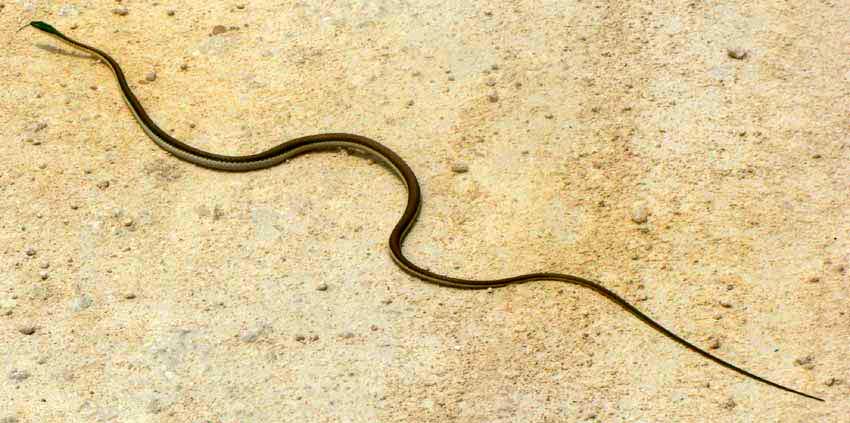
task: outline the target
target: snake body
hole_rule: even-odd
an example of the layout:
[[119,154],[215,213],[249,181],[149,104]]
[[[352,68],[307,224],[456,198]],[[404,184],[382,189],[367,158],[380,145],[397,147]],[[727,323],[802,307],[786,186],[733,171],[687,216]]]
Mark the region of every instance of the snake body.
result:
[[33,21],[29,25],[75,48],[92,54],[108,66],[115,76],[124,100],[146,134],[160,147],[181,159],[202,167],[221,171],[242,172],[272,167],[292,157],[314,150],[343,147],[363,151],[381,160],[394,170],[407,188],[407,204],[401,217],[391,232],[389,239],[389,248],[392,259],[405,272],[420,279],[445,286],[470,289],[492,288],[535,281],[549,280],[574,284],[590,289],[612,301],[652,328],[690,350],[716,363],[747,377],[785,391],[819,401],[823,399],[787,387],[761,377],[721,359],[698,347],[660,325],[617,294],[598,283],[578,276],[556,273],[535,273],[497,279],[481,280],[455,278],[435,273],[414,264],[403,254],[402,245],[407,233],[415,223],[421,206],[421,195],[419,183],[413,171],[399,155],[379,142],[363,136],[344,133],[329,133],[306,136],[292,139],[267,150],[253,155],[233,156],[222,155],[204,151],[186,144],[170,136],[154,123],[130,88],[119,64],[105,52],[71,39],[48,24],[40,21]]

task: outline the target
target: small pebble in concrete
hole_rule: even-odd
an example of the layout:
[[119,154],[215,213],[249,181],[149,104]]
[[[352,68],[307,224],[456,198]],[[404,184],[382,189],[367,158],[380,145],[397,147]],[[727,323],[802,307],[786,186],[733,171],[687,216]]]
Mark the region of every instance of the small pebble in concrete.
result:
[[217,25],[212,28],[212,34],[213,36],[221,34],[227,32],[227,28],[225,26],[221,25]]
[[33,247],[29,247],[26,251],[26,255],[30,257],[34,257],[37,253],[37,252]]
[[20,334],[27,335],[27,336],[32,335],[37,331],[37,327],[35,325],[27,324],[27,325],[20,326],[18,330]]
[[175,10],[169,10],[165,13],[169,16],[174,16],[176,12]]
[[721,300],[720,302],[719,300],[719,305],[725,308],[731,308],[732,306],[731,302],[725,300]]
[[262,328],[259,329],[247,330],[243,332],[240,336],[240,341],[247,343],[252,343],[256,341],[260,336],[262,332]]
[[215,205],[213,209],[213,213],[212,217],[214,221],[217,221],[224,217],[225,213],[223,209],[219,205]]
[[134,293],[131,292],[129,293],[124,294],[124,298],[128,300],[134,299],[138,296]]
[[296,334],[294,337],[295,341],[299,342],[303,342],[306,340],[306,336],[302,334]]
[[808,280],[809,283],[818,283],[820,282],[820,278],[816,276],[812,276],[814,277],[810,277]]
[[145,78],[148,82],[152,82],[156,80],[157,76],[156,72],[155,71],[151,71],[146,74]]
[[126,7],[120,7],[112,10],[112,13],[119,16],[124,16],[128,15],[129,11]]
[[731,398],[730,398],[722,404],[723,408],[730,410],[736,407],[737,405],[735,401]]
[[45,270],[43,270],[39,272],[40,279],[43,280],[47,280],[49,277],[49,273]]
[[800,366],[807,370],[811,370],[815,367],[814,362],[814,357],[811,355],[806,355],[808,356],[797,358],[794,362],[795,364]]
[[146,407],[148,412],[152,414],[156,414],[160,413],[163,409],[164,408],[162,402],[158,399],[154,398],[156,399],[153,399],[149,402],[148,403]]
[[634,205],[631,211],[631,220],[635,223],[639,224],[646,223],[648,219],[649,214],[648,209],[645,204],[639,203]]
[[499,101],[499,98],[498,93],[494,92],[491,92],[487,97],[490,103],[495,103]]
[[465,173],[469,171],[469,168],[467,164],[463,163],[456,163],[451,166],[451,168],[452,172],[457,173]]
[[708,338],[708,348],[714,350],[718,349],[720,346],[720,342],[718,338],[713,336]]
[[738,60],[742,60],[746,58],[748,54],[749,53],[745,50],[741,48],[729,48],[727,51],[727,55],[731,58]]
[[13,369],[9,372],[8,377],[9,379],[16,382],[21,382],[31,377],[31,375],[28,371],[24,370],[17,369]]
[[88,308],[93,304],[93,300],[88,296],[84,294],[74,298],[71,302],[71,307],[74,312],[79,312]]
[[824,385],[829,386],[831,386],[830,387],[835,385],[838,384],[839,380],[838,379],[834,377],[831,377],[824,381]]
[[63,5],[59,10],[58,12],[59,16],[64,16],[62,17],[68,16],[75,17],[79,15],[79,11],[75,6],[71,5]]
[[317,291],[327,291],[329,287],[326,283],[320,283],[316,288]]

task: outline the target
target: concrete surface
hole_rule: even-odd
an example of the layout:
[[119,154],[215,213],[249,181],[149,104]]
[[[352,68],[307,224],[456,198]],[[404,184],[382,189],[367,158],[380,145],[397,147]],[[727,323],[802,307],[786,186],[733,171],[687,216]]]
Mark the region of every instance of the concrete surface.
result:
[[[675,422],[842,422],[850,413],[850,310],[850,114],[850,3],[839,1],[683,2],[530,1],[474,2],[401,1],[43,2],[5,0],[2,19],[0,165],[0,422]],[[70,36],[108,51],[122,64],[137,94],[159,124],[193,145],[221,153],[254,153],[294,136],[333,131],[359,133],[388,144],[411,164],[424,188],[425,205],[405,249],[412,258],[435,271],[463,277],[496,277],[541,270],[566,272],[597,279],[682,336],[761,376],[825,398],[825,403],[812,402],[744,378],[679,347],[590,290],[549,282],[472,293],[435,286],[404,275],[388,257],[386,240],[404,205],[404,186],[384,168],[347,153],[310,154],[268,171],[233,175],[205,170],[173,158],[149,141],[125,108],[109,70],[33,30],[13,31],[31,19],[46,20]]]

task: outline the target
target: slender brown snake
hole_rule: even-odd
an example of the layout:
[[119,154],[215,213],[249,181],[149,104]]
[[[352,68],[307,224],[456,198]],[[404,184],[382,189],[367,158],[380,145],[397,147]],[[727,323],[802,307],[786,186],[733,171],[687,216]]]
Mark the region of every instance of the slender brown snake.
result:
[[290,140],[257,154],[241,156],[225,156],[201,150],[186,144],[170,136],[152,121],[130,88],[118,63],[103,51],[71,39],[46,23],[34,20],[29,25],[75,48],[89,53],[101,59],[113,72],[125,101],[142,128],[157,145],[179,158],[202,167],[223,171],[242,172],[272,167],[290,158],[313,150],[343,147],[366,152],[381,160],[391,167],[406,185],[408,195],[406,208],[390,235],[389,246],[392,259],[406,272],[418,278],[444,286],[471,289],[492,288],[534,281],[549,280],[576,284],[590,289],[604,296],[624,309],[652,328],[692,351],[742,375],[785,391],[819,401],[823,399],[798,391],[763,378],[717,357],[664,328],[618,295],[597,282],[576,276],[556,273],[534,273],[498,279],[484,280],[461,279],[437,274],[416,265],[406,258],[402,251],[402,245],[407,233],[415,224],[421,204],[420,186],[414,173],[401,157],[384,145],[372,139],[357,135],[341,133],[328,133],[301,137]]

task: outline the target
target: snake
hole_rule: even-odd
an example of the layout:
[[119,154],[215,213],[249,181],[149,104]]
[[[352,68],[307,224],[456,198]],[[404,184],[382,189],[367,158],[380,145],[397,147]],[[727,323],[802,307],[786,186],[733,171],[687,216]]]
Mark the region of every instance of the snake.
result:
[[403,253],[402,245],[410,229],[414,226],[421,208],[422,198],[419,182],[411,167],[396,153],[385,145],[364,136],[346,133],[325,133],[294,138],[259,153],[248,155],[221,155],[199,149],[174,138],[155,124],[131,89],[119,64],[110,56],[101,50],[71,39],[46,22],[33,21],[21,28],[29,26],[47,34],[72,47],[90,54],[108,66],[114,75],[124,100],[143,131],[160,147],[178,158],[201,167],[220,171],[241,172],[270,168],[298,155],[315,150],[338,149],[354,150],[376,158],[393,170],[406,187],[407,193],[406,207],[391,233],[388,241],[391,258],[404,272],[425,281],[448,287],[466,289],[480,289],[495,288],[535,281],[557,281],[585,287],[605,297],[653,329],[686,348],[722,366],[748,378],[803,397],[819,401],[824,400],[766,379],[722,359],[702,349],[664,327],[617,294],[598,282],[574,275],[547,272],[533,273],[497,279],[465,279],[438,274],[413,263]]

